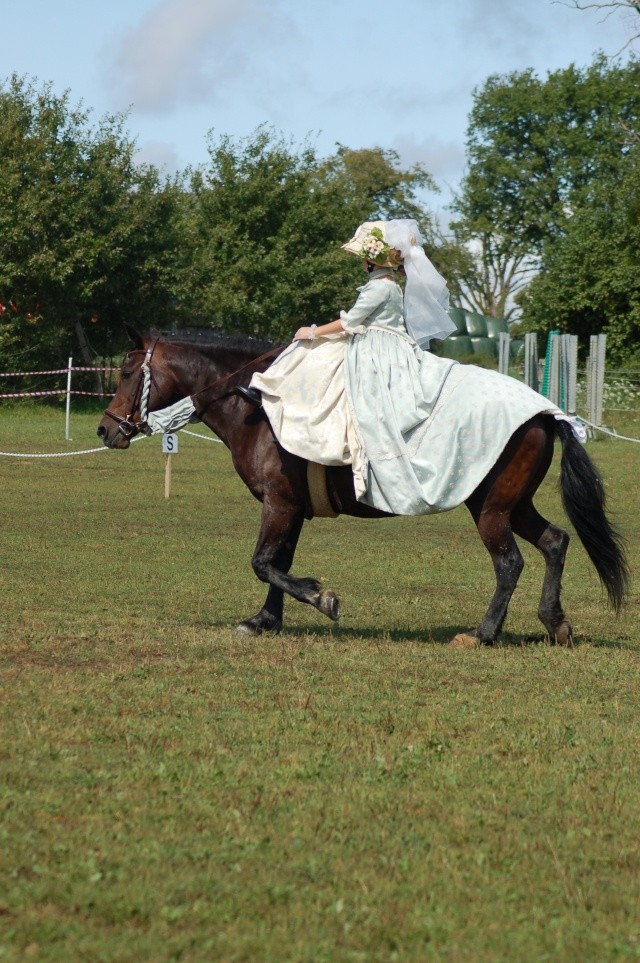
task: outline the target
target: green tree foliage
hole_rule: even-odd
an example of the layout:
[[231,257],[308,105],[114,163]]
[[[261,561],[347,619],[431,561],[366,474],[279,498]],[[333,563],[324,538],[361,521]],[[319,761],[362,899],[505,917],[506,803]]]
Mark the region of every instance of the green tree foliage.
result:
[[[559,258],[564,245],[575,244],[579,224],[607,224],[607,193],[626,180],[632,146],[625,130],[637,129],[640,110],[640,63],[634,60],[625,65],[613,65],[601,56],[584,71],[573,66],[548,75],[546,80],[537,79],[531,70],[502,77],[490,77],[475,95],[467,139],[469,168],[454,206],[459,219],[454,226],[456,239],[475,253],[475,262],[465,279],[472,296],[487,298],[487,263],[493,268],[493,283],[488,286],[500,311],[527,282],[532,266],[546,274],[569,255]],[[521,300],[526,324],[539,324],[542,311],[534,307],[546,284],[541,277]],[[591,322],[587,314],[572,313],[573,332],[584,336]],[[546,327],[558,327],[569,312],[561,311],[558,316],[547,317]],[[610,254],[599,263],[611,264],[614,247],[613,237],[602,239]],[[550,278],[549,287],[560,286]]]
[[640,273],[637,268],[640,247],[640,148],[638,144],[617,175],[602,182],[595,192],[593,203],[580,207],[568,221],[565,234],[548,245],[545,254],[545,269],[537,275],[523,298],[524,329],[543,332],[555,328],[581,336],[583,351],[588,345],[588,335],[606,332],[609,357],[616,362],[640,361]]
[[628,149],[621,123],[635,128],[640,110],[640,62],[631,62],[626,66],[613,66],[601,57],[592,66],[582,71],[573,66],[551,74],[543,81],[536,78],[531,70],[488,79],[482,89],[476,93],[470,119],[467,145],[469,169],[455,207],[469,230],[487,228],[511,245],[512,255],[541,254],[547,240],[564,234],[568,219],[578,206],[594,199],[594,189],[604,179],[615,173]]
[[358,224],[367,219],[400,216],[416,217],[431,238],[431,220],[417,200],[418,190],[433,186],[428,174],[419,166],[403,171],[394,152],[379,149],[351,151],[342,146],[328,159],[319,158],[310,144],[298,148],[264,125],[243,141],[223,137],[209,142],[210,165],[191,174],[189,247],[194,253],[182,280],[181,295],[192,316],[215,327],[286,340],[299,325],[329,321],[353,301],[355,284],[362,282],[361,265],[339,247],[349,240]]
[[15,76],[0,88],[0,361],[5,366],[58,362],[69,353],[78,355],[77,335],[85,329],[97,353],[107,355],[122,338],[122,322],[163,321],[170,315],[176,244],[174,229],[179,192],[176,185],[160,184],[156,171],[134,164],[134,145],[123,133],[123,118],[107,118],[94,130],[85,111],[71,107],[67,95],[56,97],[48,85],[40,87]]
[[320,158],[309,143],[297,147],[265,126],[238,143],[227,137],[209,141],[210,164],[166,181],[152,168],[135,163],[135,145],[124,133],[124,117],[106,118],[94,129],[85,110],[70,106],[68,95],[56,96],[49,85],[40,86],[15,77],[0,87],[0,365],[7,368],[57,365],[88,342],[97,356],[108,357],[125,347],[124,323],[161,330],[176,324],[201,324],[285,341],[299,325],[330,320],[353,300],[355,287],[363,278],[361,264],[340,249],[364,219],[404,216],[418,219],[435,261],[439,260],[430,218],[418,198],[421,190],[435,187],[423,167],[402,168],[395,152],[378,149],[354,151],[340,145],[329,158]]

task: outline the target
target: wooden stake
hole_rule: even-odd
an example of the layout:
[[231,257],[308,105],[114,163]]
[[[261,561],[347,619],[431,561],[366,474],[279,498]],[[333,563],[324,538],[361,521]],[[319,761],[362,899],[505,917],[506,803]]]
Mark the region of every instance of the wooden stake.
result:
[[172,459],[172,454],[165,454],[165,480],[164,489],[165,499],[168,499],[170,497],[171,489],[171,477],[172,467],[171,463]]

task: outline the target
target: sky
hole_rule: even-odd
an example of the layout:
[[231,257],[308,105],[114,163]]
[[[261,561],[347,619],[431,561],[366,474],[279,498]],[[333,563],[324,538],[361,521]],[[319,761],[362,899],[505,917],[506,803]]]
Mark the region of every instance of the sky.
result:
[[[126,112],[125,130],[136,141],[139,161],[151,163],[168,173],[206,163],[208,139],[228,135],[237,140],[249,136],[259,124],[268,124],[300,146],[309,139],[321,157],[333,154],[337,143],[353,149],[379,147],[396,151],[403,165],[424,164],[441,191],[425,200],[442,222],[447,220],[447,203],[464,173],[466,130],[474,92],[491,75],[531,69],[540,77],[573,64],[586,68],[599,50],[613,57],[626,45],[639,18],[631,12],[580,11],[564,0],[404,0],[395,4],[374,0],[65,0],[0,0],[3,36],[1,78],[17,75],[51,83],[56,95],[68,91],[72,106],[82,103],[96,125],[103,116]],[[637,41],[620,56],[640,52]]]

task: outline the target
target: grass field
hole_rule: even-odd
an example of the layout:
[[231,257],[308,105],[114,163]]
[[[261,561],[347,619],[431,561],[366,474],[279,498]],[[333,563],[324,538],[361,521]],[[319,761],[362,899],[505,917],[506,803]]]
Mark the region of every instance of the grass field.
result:
[[[342,597],[343,617],[335,626],[314,610],[289,600],[282,635],[249,639],[233,635],[234,624],[261,607],[266,592],[249,567],[261,509],[237,479],[224,446],[181,435],[170,500],[164,498],[160,440],[143,440],[127,451],[33,460],[0,457],[0,961],[306,961],[640,961],[640,635],[637,586],[619,620],[607,610],[594,572],[576,538],[571,541],[563,597],[577,637],[573,651],[546,645],[536,614],[543,564],[530,547],[499,647],[470,651],[446,648],[454,633],[478,623],[494,587],[491,564],[464,509],[430,518],[362,522],[346,518],[314,521],[304,530],[293,572],[318,577]],[[64,415],[52,407],[0,409],[0,451],[55,452],[94,447],[97,413],[72,416],[73,442],[64,442]],[[588,447],[605,476],[612,514],[627,537],[633,574],[640,564],[639,445],[602,441]],[[538,500],[539,508],[564,527],[555,462]],[[640,424],[629,417],[617,429],[640,438]]]

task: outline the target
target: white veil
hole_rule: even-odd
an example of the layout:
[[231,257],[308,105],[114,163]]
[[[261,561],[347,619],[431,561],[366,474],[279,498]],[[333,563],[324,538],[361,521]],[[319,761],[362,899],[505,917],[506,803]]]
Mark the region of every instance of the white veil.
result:
[[385,242],[392,248],[399,250],[403,258],[406,280],[404,299],[404,313],[407,330],[422,349],[427,349],[432,339],[444,340],[457,328],[448,313],[449,294],[446,282],[427,257],[422,246],[423,242],[416,221],[412,219],[395,219],[386,222],[384,226]]

